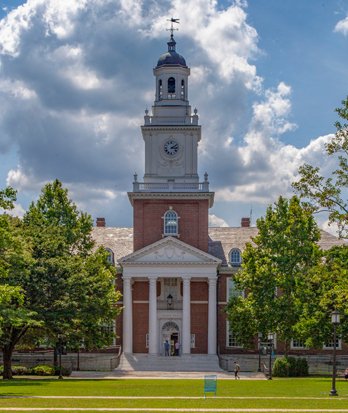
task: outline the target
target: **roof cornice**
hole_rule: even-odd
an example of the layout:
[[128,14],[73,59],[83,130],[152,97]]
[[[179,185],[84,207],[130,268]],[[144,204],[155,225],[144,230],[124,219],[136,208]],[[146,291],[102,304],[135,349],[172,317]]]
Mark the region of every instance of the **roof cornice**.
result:
[[135,199],[160,199],[183,200],[209,200],[209,208],[213,206],[214,202],[214,198],[215,192],[147,192],[143,192],[128,192],[128,197],[132,206],[133,206]]

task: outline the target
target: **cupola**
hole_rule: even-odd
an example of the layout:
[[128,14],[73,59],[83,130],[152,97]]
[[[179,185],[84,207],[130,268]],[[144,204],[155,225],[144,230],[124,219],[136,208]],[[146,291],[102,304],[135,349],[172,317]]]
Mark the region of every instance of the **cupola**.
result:
[[158,60],[156,68],[166,65],[167,66],[179,65],[185,67],[187,67],[186,62],[183,56],[182,56],[176,52],[176,43],[174,37],[172,32],[170,39],[167,44],[168,46],[168,51],[160,56]]

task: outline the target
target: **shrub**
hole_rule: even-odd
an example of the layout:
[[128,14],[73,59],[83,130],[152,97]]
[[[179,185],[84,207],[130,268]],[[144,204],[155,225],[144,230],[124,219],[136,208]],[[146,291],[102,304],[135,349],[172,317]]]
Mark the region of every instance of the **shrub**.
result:
[[288,369],[288,376],[290,377],[294,377],[298,376],[297,369],[297,359],[294,357],[286,357],[288,364],[289,368]]
[[308,376],[309,374],[308,361],[304,358],[286,357],[282,357],[276,359],[273,366],[272,373],[275,377],[285,377]]
[[13,365],[12,368],[12,374],[15,375],[25,375],[29,373],[29,369],[27,367],[18,365]]
[[272,375],[276,377],[288,377],[289,375],[289,364],[287,358],[283,357],[279,358],[277,358],[274,363],[272,371]]
[[[72,369],[70,368],[68,368],[64,366],[62,366],[62,375],[65,376],[70,376],[72,371]],[[60,371],[59,366],[55,368],[55,374],[58,375],[59,375]]]
[[303,376],[301,377],[308,376],[309,374],[309,368],[307,360],[304,358],[298,358],[297,361],[297,376]]
[[53,366],[49,365],[38,365],[34,367],[33,367],[30,372],[34,375],[45,376],[53,376],[55,373],[55,369]]
[[[29,370],[27,367],[18,365],[13,365],[11,369],[13,375],[24,375],[29,374]],[[3,375],[4,368],[2,364],[0,367],[0,376]]]

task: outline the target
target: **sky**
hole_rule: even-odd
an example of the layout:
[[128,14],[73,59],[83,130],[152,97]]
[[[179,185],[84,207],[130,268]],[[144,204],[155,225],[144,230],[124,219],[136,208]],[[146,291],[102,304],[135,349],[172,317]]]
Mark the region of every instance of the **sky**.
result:
[[[32,200],[36,200],[44,184],[57,178],[61,180],[78,207],[95,217],[105,217],[108,226],[132,227],[132,209],[126,192],[132,190],[133,175],[136,171],[141,182],[144,171],[144,143],[140,131],[145,109],[151,109],[154,100],[155,84],[152,71],[160,55],[167,50],[168,33],[168,17],[180,18],[179,31],[175,31],[178,52],[184,56],[191,71],[189,82],[189,98],[192,108],[197,108],[202,131],[202,139],[199,146],[199,172],[202,182],[204,172],[208,172],[211,190],[215,191],[215,202],[210,211],[210,226],[239,226],[241,218],[252,214],[252,225],[280,195],[289,197],[293,195],[291,184],[296,179],[299,166],[305,163],[321,166],[323,175],[328,175],[334,166],[334,160],[325,156],[325,144],[335,131],[336,111],[348,94],[348,0],[238,0],[233,1],[193,0],[46,0],[10,1],[0,0],[0,189],[11,184],[19,193],[14,213],[22,215]],[[326,217],[318,217],[319,224],[327,229]]]

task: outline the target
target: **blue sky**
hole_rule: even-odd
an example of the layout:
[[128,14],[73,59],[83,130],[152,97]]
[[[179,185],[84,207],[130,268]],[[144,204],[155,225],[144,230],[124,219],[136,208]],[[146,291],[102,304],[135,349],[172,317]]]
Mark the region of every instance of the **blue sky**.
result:
[[191,68],[189,99],[192,107],[197,107],[203,129],[203,138],[200,145],[199,165],[201,180],[205,171],[209,172],[210,186],[216,193],[214,206],[211,211],[211,224],[237,226],[242,216],[248,216],[252,208],[254,222],[279,195],[292,196],[291,183],[296,177],[298,167],[305,162],[323,166],[323,173],[328,174],[334,165],[325,158],[323,146],[334,131],[335,109],[348,94],[348,18],[348,0],[252,0],[246,1],[178,0],[168,1],[72,0],[65,2],[54,0],[0,1],[0,187],[10,184],[18,189],[17,213],[23,213],[31,200],[36,198],[45,182],[58,178],[67,186],[74,201],[94,217],[105,216],[108,226],[132,226],[132,213],[126,192],[130,190],[135,169],[141,179],[144,169],[144,149],[140,129],[145,107],[151,108],[154,96],[154,81],[152,71],[160,54],[165,51],[168,34],[166,18],[173,16],[181,19],[180,31],[175,33],[177,48]]

